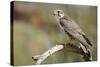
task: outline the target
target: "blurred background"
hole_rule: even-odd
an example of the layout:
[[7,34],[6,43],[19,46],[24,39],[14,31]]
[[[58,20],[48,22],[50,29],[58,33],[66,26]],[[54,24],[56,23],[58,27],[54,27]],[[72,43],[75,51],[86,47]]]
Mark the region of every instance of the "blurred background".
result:
[[[61,31],[54,16],[53,15],[53,10],[58,9],[59,9],[63,10],[65,14],[69,16],[79,24],[79,25],[86,34],[89,39],[93,44],[93,49],[92,47],[93,55],[93,61],[96,61],[97,59],[97,7],[95,6],[86,6],[80,5],[62,4],[55,4],[45,3],[27,2],[18,1],[14,2],[14,13],[13,30],[14,54],[14,65],[31,65],[36,63],[33,59],[32,61],[32,56],[36,55],[41,54],[46,51],[50,48],[58,44],[64,43],[68,41],[67,36],[62,32]],[[79,62],[81,61],[82,62],[84,61],[80,55],[75,53],[69,52],[65,51],[67,50],[63,50],[56,53],[55,53],[47,58],[42,64],[49,64],[62,63]]]

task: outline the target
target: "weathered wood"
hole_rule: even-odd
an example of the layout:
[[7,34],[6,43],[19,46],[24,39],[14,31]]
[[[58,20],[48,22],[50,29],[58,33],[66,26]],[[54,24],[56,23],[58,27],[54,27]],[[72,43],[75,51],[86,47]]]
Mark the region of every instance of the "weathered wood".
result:
[[41,64],[46,58],[50,56],[56,52],[58,52],[58,51],[63,49],[67,51],[65,52],[69,51],[67,52],[71,52],[79,54],[83,56],[82,59],[83,57],[84,61],[91,61],[90,57],[85,53],[84,52],[81,48],[73,44],[67,43],[69,44],[65,44],[57,45],[47,50],[47,51],[40,55],[33,56],[32,58],[35,62],[36,60],[36,64]]

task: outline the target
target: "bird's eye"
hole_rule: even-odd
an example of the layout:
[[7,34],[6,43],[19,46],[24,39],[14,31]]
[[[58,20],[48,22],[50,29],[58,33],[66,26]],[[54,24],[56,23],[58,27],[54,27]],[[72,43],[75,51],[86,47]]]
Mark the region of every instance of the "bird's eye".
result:
[[57,13],[60,13],[60,11],[57,11]]

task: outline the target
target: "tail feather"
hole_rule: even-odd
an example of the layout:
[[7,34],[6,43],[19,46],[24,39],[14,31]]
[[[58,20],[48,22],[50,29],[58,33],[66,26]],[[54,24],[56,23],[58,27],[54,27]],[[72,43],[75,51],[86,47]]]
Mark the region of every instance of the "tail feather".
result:
[[83,45],[80,43],[80,46],[84,52],[85,53],[87,53],[87,48]]
[[88,58],[89,61],[93,60],[92,59],[92,54],[90,49],[80,43],[80,47],[81,47],[84,53]]
[[85,39],[87,43],[91,46],[92,46],[92,45],[88,38],[83,34],[82,35]]

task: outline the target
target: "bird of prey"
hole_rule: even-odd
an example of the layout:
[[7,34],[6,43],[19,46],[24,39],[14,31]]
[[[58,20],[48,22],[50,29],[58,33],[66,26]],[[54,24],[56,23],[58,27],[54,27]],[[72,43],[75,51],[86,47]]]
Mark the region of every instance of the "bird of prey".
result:
[[86,54],[91,58],[88,59],[92,60],[91,52],[90,48],[92,45],[88,38],[87,38],[85,34],[76,22],[68,16],[65,16],[63,11],[58,9],[56,10],[54,10],[54,15],[58,21],[58,23],[60,27],[63,31],[63,33],[64,31],[66,35],[67,34],[69,36],[70,40],[77,40],[79,42],[80,46],[80,47],[84,52]]

